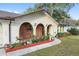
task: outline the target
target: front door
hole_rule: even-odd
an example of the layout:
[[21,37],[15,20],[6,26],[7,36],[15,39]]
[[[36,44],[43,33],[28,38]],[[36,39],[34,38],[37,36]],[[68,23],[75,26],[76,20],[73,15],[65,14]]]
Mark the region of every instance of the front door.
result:
[[30,39],[32,36],[32,27],[29,23],[26,23],[22,24],[22,25],[20,29],[20,37],[27,39]]
[[38,37],[42,37],[44,34],[44,26],[41,24],[39,24],[36,29],[36,36]]

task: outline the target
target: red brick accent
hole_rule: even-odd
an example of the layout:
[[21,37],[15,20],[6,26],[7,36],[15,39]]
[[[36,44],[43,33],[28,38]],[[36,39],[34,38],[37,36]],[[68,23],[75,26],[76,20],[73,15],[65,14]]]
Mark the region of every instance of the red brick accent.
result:
[[7,51],[5,52],[10,52],[15,51],[21,49],[32,47],[38,45],[48,43],[53,41],[55,40],[45,40],[47,41],[39,42],[34,44],[30,44],[23,46],[22,46],[15,48],[8,48],[4,49]]

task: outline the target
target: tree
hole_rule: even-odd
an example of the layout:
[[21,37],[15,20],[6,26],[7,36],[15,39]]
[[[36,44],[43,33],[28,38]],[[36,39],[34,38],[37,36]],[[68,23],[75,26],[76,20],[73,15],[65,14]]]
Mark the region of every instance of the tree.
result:
[[41,4],[36,4],[35,8],[37,9],[41,9],[39,8],[47,10],[50,15],[51,16],[57,20],[58,21],[65,18],[70,18],[70,14],[69,16],[68,11],[76,4],[63,3],[39,3]]
[[22,13],[27,14],[35,11],[34,8],[29,8]]
[[[31,11],[35,11],[39,9],[45,9],[50,15],[51,16],[57,20],[58,21],[65,18],[69,18],[70,16],[68,13],[68,11],[76,4],[66,3],[38,3],[40,4],[35,4],[35,7],[31,10],[32,9],[28,9]],[[29,10],[25,11],[28,12],[28,11]]]
[[[36,4],[35,7],[37,9],[41,9],[39,8],[43,9],[41,8],[46,9],[52,16],[53,10],[57,10],[61,11],[59,10],[67,12],[74,6],[74,4],[68,3],[38,3],[40,4]],[[51,14],[51,12],[52,12],[52,13]]]
[[60,11],[54,10],[52,16],[55,20],[59,22],[61,20],[66,18],[70,18],[70,15],[63,11]]

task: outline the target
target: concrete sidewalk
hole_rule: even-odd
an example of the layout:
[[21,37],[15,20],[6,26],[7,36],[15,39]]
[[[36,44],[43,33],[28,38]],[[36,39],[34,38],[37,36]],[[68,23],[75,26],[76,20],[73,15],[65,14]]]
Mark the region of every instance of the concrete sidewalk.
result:
[[31,52],[36,51],[41,49],[50,47],[54,45],[60,44],[61,42],[59,39],[55,38],[54,37],[54,41],[47,43],[35,46],[31,47],[18,50],[10,52],[7,53],[8,56],[18,56],[26,54]]
[[0,48],[0,56],[6,56],[6,53],[4,48]]
[[50,47],[54,45],[60,44],[61,42],[59,39],[55,38],[54,37],[54,41],[47,43],[35,46],[31,47],[18,50],[6,53],[4,48],[0,48],[0,56],[7,56],[5,55],[10,56],[18,56],[26,54],[31,52],[36,51],[41,49]]

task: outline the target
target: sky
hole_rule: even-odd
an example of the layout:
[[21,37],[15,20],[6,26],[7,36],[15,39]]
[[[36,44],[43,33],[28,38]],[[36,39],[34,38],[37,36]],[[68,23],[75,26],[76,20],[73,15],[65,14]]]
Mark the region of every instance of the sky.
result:
[[[21,13],[27,9],[31,7],[34,7],[35,4],[33,3],[0,3],[0,10],[2,10],[12,12],[17,13]],[[69,12],[70,16],[74,19],[79,19],[79,4],[77,4],[72,8],[71,9]]]
[[72,8],[70,9],[69,13],[72,18],[77,20],[78,18],[79,20],[79,4],[77,4]]
[[0,3],[0,10],[2,10],[12,12],[17,13],[21,13],[27,9],[31,7],[34,7],[34,3]]

